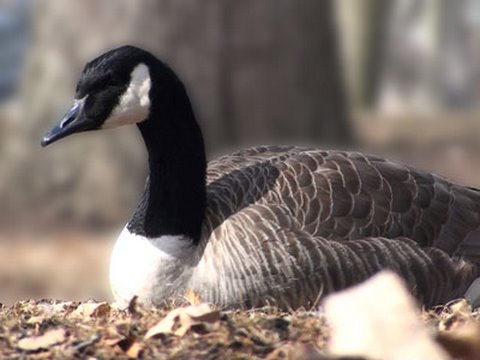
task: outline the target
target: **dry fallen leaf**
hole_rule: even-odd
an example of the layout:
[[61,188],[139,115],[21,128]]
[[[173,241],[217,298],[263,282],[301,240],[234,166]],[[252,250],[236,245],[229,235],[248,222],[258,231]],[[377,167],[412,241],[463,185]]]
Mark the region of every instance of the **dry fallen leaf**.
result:
[[28,324],[39,324],[43,322],[46,318],[43,314],[42,315],[34,316],[30,317],[26,322]]
[[459,314],[466,317],[470,317],[472,312],[472,307],[468,302],[466,299],[460,299],[460,300],[454,303],[450,306],[450,310],[454,313]]
[[112,347],[117,345],[122,339],[123,338],[108,338],[103,341],[103,343],[107,346]]
[[130,358],[134,359],[138,358],[144,347],[145,346],[141,343],[137,341],[134,341],[125,353]]
[[62,343],[66,340],[67,334],[65,329],[60,328],[47,331],[42,335],[23,338],[18,341],[17,347],[23,350],[30,351],[35,351],[43,349],[47,349],[52,346]]
[[115,347],[124,353],[130,358],[137,359],[144,347],[144,345],[134,337],[127,337],[125,338],[119,338],[109,339],[105,340],[104,344],[111,347]]
[[203,302],[201,298],[197,293],[190,289],[187,289],[184,296],[185,300],[191,305],[198,305],[202,303]]
[[480,359],[480,325],[472,320],[464,322],[460,325],[456,326],[451,330],[442,332],[438,334],[436,339],[451,356],[455,358],[460,358],[468,360],[476,360]]
[[178,316],[177,312],[174,313],[175,310],[171,311],[168,315],[155,325],[149,329],[145,335],[145,339],[148,339],[155,336],[162,334],[169,334],[173,333],[173,330],[175,326],[178,322]]
[[426,359],[445,360],[449,358],[446,352],[434,340],[425,324],[420,321],[418,309],[414,299],[408,291],[403,280],[397,275],[390,271],[383,271],[363,283],[346,290],[327,296],[324,302],[325,311],[332,330],[329,342],[329,349],[332,354],[338,356],[363,356],[367,358],[396,360],[401,359]]
[[76,303],[72,301],[68,301],[55,303],[52,303],[45,301],[37,303],[39,304],[36,305],[41,309],[43,314],[47,316],[55,315],[56,314],[63,313],[68,310],[70,310],[76,307]]
[[440,331],[453,330],[454,328],[462,326],[466,322],[472,320],[472,307],[464,298],[447,307],[446,310],[447,316],[443,317],[438,326]]
[[80,304],[77,308],[72,314],[73,316],[86,317],[103,317],[108,315],[111,309],[110,305],[104,301],[99,303],[86,303]]
[[164,318],[150,329],[148,331],[145,336],[145,340],[161,334],[173,334],[179,336],[185,335],[192,327],[206,323],[213,323],[219,320],[220,314],[218,310],[214,310],[210,305],[204,303],[199,305],[192,305],[187,307],[174,309]]

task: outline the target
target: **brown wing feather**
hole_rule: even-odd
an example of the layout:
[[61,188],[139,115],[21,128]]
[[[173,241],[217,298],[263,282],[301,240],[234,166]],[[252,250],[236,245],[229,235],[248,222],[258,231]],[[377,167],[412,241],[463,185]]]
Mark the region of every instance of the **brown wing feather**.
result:
[[[234,267],[241,268],[241,253],[254,257],[269,257],[256,260],[267,264],[249,267],[242,276],[253,284],[240,291],[241,283],[237,282],[237,297],[249,303],[273,294],[291,305],[299,303],[287,298],[303,289],[302,301],[314,301],[321,287],[324,293],[354,284],[382,268],[392,268],[404,276],[420,298],[429,304],[444,300],[458,293],[476,276],[476,266],[449,257],[453,255],[461,255],[467,259],[477,258],[480,252],[480,192],[453,184],[440,177],[376,157],[355,153],[288,147],[258,147],[244,150],[209,163],[207,197],[208,201],[204,231],[205,246],[218,249],[227,246],[233,252],[225,251],[222,256],[235,257],[221,262],[227,279],[235,279]],[[275,285],[276,292],[267,283]]]

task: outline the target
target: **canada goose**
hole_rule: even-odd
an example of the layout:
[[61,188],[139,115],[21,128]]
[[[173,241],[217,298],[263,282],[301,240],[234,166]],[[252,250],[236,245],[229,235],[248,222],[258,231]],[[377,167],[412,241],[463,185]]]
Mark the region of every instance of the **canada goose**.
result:
[[148,150],[150,174],[140,203],[114,246],[111,259],[110,280],[115,299],[124,306],[135,295],[145,305],[161,305],[166,300],[192,290],[204,300],[223,306],[252,307],[274,304],[284,308],[309,307],[323,295],[356,284],[384,268],[393,269],[405,279],[415,295],[426,305],[434,305],[463,294],[479,273],[477,263],[480,253],[480,191],[451,183],[444,178],[380,158],[355,152],[327,151],[310,148],[263,146],[246,149],[207,163],[202,135],[183,84],[169,67],[148,52],[132,46],[125,46],[105,53],[87,64],[78,82],[74,104],[57,127],[53,128],[42,140],[43,147],[74,133],[136,123]]

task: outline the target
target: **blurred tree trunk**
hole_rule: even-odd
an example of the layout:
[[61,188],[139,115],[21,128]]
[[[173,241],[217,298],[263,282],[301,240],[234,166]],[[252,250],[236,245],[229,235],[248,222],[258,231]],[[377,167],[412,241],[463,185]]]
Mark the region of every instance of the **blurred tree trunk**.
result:
[[384,47],[388,37],[389,11],[392,1],[376,0],[337,0],[336,4],[338,9],[341,32],[341,39],[344,64],[347,79],[350,102],[352,106],[365,108],[374,105],[378,91],[379,79],[383,63]]
[[250,1],[230,2],[231,21],[226,32],[230,37],[224,52],[230,62],[229,66],[230,100],[231,109],[229,113],[233,118],[229,120],[233,125],[237,143],[293,142],[334,143],[345,143],[350,141],[350,131],[347,121],[347,113],[337,49],[337,42],[333,8],[330,1]]
[[[209,151],[262,143],[300,143],[347,144],[352,140],[338,54],[333,1],[301,0],[260,1],[256,0],[162,0],[38,0],[35,4],[31,49],[23,88],[24,116],[15,123],[16,146],[24,151],[16,160],[20,167],[11,173],[12,181],[23,188],[26,201],[36,200],[38,206],[44,207],[50,201],[60,201],[59,207],[65,215],[88,199],[85,212],[96,217],[122,217],[136,197],[127,195],[139,179],[132,180],[132,173],[138,174],[143,165],[140,143],[131,130],[118,132],[116,137],[78,139],[63,143],[61,149],[38,152],[38,144],[43,132],[49,129],[71,102],[75,82],[85,62],[105,50],[126,43],[145,47],[170,64],[185,82],[191,96],[206,138]],[[95,189],[97,204],[92,204],[91,189]],[[60,190],[65,193],[51,197]],[[117,179],[122,179],[121,190]],[[107,147],[105,138],[111,143]]]

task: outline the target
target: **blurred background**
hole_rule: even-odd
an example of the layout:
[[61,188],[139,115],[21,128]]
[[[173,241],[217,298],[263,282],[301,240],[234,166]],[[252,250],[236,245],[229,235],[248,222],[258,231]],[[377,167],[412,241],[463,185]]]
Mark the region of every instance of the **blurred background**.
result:
[[244,146],[269,143],[314,144],[322,147],[362,150],[416,165],[471,186],[480,186],[480,170],[476,160],[480,150],[480,0],[261,0],[83,0],[0,0],[0,205],[0,302],[9,304],[18,299],[49,297],[80,300],[92,297],[98,300],[109,299],[107,270],[110,247],[131,213],[142,190],[146,172],[144,148],[134,127],[76,136],[46,149],[40,149],[40,139],[71,105],[76,81],[86,61],[113,47],[128,43],[146,48],[170,64],[187,85],[204,133],[210,158]]

